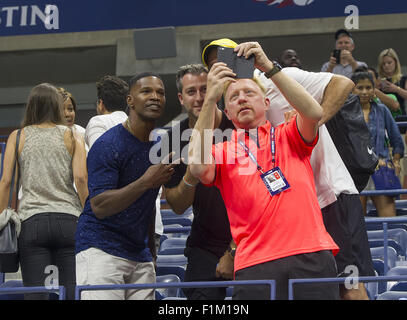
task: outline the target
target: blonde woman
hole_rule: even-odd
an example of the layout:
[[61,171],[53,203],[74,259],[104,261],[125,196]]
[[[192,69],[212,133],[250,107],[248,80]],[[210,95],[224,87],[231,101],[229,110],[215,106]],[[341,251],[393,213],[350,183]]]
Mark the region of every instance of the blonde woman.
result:
[[[63,100],[55,87],[46,83],[34,87],[30,92],[21,129],[21,135],[18,151],[18,165],[22,190],[22,197],[18,206],[18,213],[21,220],[21,230],[18,240],[18,246],[22,276],[24,286],[44,286],[51,272],[55,280],[66,288],[68,300],[74,298],[76,280],[75,267],[75,242],[74,237],[78,218],[88,195],[87,182],[86,155],[84,143],[73,135],[72,130],[66,126],[63,108]],[[8,138],[5,154],[3,175],[0,184],[0,212],[6,208],[15,158],[15,150],[17,129]],[[26,299],[47,299],[49,295],[41,293],[26,294]],[[74,181],[77,188],[77,193],[73,186]]]
[[378,68],[379,78],[382,79],[380,89],[385,93],[391,93],[395,94],[402,110],[402,114],[406,114],[405,105],[405,99],[407,99],[407,85],[406,81],[407,77],[401,74],[401,68],[400,61],[397,54],[395,50],[391,48],[383,50],[379,55],[378,60]]

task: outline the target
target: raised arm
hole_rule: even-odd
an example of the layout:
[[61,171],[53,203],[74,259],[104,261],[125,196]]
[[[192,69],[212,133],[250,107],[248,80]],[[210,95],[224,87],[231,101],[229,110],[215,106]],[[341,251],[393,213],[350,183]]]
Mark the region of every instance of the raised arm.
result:
[[[314,98],[296,81],[282,72],[278,72],[271,77],[272,80],[287,100],[298,112],[297,123],[299,131],[305,142],[311,142],[315,139],[318,129],[318,123],[322,116],[322,108]],[[274,68],[274,64],[266,55],[260,45],[256,42],[247,42],[238,45],[234,50],[239,56],[243,55],[247,58],[253,54],[255,57],[255,67],[267,74],[269,72]]]
[[198,119],[193,130],[189,147],[189,164],[192,175],[199,179],[202,183],[207,184],[213,182],[215,175],[215,163],[211,152],[213,136],[213,130],[215,123],[215,115],[217,108],[217,103],[221,98],[225,84],[230,81],[236,81],[232,78],[236,75],[223,63],[219,62],[213,65],[208,75],[206,96]]
[[344,76],[338,75],[333,75],[325,90],[321,106],[323,110],[322,117],[319,122],[319,126],[323,125],[333,117],[340,109],[351,92],[354,86],[353,81],[348,78]]

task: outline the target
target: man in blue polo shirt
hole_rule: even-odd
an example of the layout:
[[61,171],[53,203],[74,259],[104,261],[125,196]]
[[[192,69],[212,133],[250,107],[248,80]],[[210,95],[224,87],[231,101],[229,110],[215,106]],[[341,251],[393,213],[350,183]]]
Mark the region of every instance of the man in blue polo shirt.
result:
[[[127,101],[130,110],[128,120],[110,129],[95,142],[90,151],[87,158],[89,196],[85,204],[84,210],[79,219],[76,234],[76,251],[77,285],[125,284],[132,283],[155,283],[155,272],[152,258],[153,246],[148,247],[154,233],[155,202],[160,186],[170,179],[174,171],[174,165],[161,163],[153,165],[149,158],[150,148],[154,145],[149,140],[149,136],[155,125],[155,120],[162,115],[165,104],[165,90],[162,80],[154,74],[144,73],[130,79]],[[154,299],[154,290],[117,290],[95,291],[90,290],[82,292],[82,299],[123,300]]]

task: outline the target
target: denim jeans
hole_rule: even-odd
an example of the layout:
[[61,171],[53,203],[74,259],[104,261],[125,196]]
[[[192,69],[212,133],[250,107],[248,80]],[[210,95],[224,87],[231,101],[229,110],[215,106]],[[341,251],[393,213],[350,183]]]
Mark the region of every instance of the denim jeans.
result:
[[[74,236],[78,219],[75,215],[60,213],[39,213],[22,222],[20,235],[18,240],[20,261],[23,282],[24,286],[53,286],[62,285],[66,287],[66,299],[74,299],[75,293],[76,278],[75,269],[75,241]],[[26,300],[44,300],[49,298],[49,293],[33,293],[24,295]]]

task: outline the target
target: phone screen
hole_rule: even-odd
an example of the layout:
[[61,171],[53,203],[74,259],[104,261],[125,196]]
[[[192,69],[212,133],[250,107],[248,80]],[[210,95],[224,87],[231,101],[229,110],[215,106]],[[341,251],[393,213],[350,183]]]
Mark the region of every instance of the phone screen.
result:
[[253,78],[254,68],[254,55],[247,59],[243,56],[238,57],[233,48],[218,47],[217,61],[226,63],[226,65],[236,73],[236,78],[242,78],[240,79],[249,78],[249,79]]

